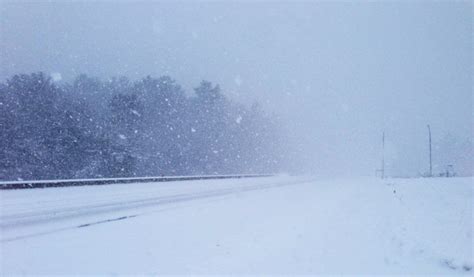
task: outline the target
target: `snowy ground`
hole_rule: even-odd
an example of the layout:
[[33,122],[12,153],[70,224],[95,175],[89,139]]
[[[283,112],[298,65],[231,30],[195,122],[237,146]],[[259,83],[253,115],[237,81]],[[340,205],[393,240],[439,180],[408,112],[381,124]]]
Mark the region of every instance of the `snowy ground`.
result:
[[351,273],[356,274],[472,274],[473,260],[472,226],[473,220],[473,178],[415,179],[345,179],[325,180],[306,177],[269,177],[264,178],[133,184],[0,191],[0,258],[1,262],[0,275],[19,274],[78,274],[101,273],[114,274],[149,273],[182,274],[190,273],[205,274],[321,274]]

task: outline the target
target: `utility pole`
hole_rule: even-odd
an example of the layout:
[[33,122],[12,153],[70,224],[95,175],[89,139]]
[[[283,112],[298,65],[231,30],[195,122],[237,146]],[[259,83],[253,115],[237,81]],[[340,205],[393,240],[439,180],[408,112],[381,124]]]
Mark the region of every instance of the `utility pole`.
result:
[[433,176],[432,171],[432,144],[431,131],[429,123],[427,126],[428,130],[429,138],[429,169],[430,169],[429,173],[429,177],[431,177]]
[[382,141],[382,157],[381,174],[383,180],[385,177],[385,167],[384,156],[385,140],[385,132],[383,132]]

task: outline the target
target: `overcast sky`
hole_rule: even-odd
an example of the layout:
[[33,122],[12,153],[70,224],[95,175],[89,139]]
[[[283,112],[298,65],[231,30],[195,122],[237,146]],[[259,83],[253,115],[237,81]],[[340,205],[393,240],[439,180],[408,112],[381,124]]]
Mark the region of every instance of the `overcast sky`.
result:
[[278,114],[292,138],[290,149],[300,149],[294,165],[322,175],[371,174],[380,165],[381,135],[384,129],[387,136],[388,162],[398,174],[412,173],[426,170],[427,156],[426,125],[431,124],[435,140],[449,133],[464,139],[472,137],[473,116],[472,109],[472,3],[468,1],[444,2],[413,1],[374,2],[300,2],[238,2],[232,3],[206,2],[123,2],[119,4],[112,2],[50,2],[18,3],[1,1],[0,32],[1,61],[0,76],[2,81],[14,74],[41,71],[60,74],[64,80],[70,80],[80,72],[103,78],[122,74],[134,79],[149,75],[170,75],[190,91],[203,79],[219,83],[228,96],[245,103],[259,101],[268,112]]

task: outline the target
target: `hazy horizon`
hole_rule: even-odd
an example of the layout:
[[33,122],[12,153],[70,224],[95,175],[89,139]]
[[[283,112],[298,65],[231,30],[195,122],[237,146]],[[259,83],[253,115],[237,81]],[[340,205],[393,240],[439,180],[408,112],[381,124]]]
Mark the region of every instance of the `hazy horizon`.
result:
[[22,2],[1,1],[0,6],[0,51],[1,59],[0,78],[2,82],[15,74],[41,71],[59,76],[67,82],[82,73],[101,78],[124,75],[134,80],[150,75],[155,76],[168,75],[177,80],[189,93],[204,79],[219,84],[226,95],[248,105],[257,100],[268,113],[278,117],[291,139],[288,146],[293,158],[288,167],[289,172],[310,172],[317,175],[373,175],[376,168],[380,168],[382,131],[386,133],[386,151],[387,173],[394,175],[415,175],[428,171],[427,124],[431,125],[433,134],[435,171],[439,172],[448,164],[459,160],[459,154],[446,153],[439,145],[448,134],[461,143],[470,140],[468,155],[472,152],[473,117],[472,106],[472,2],[336,2],[256,2],[178,2],[92,2]]

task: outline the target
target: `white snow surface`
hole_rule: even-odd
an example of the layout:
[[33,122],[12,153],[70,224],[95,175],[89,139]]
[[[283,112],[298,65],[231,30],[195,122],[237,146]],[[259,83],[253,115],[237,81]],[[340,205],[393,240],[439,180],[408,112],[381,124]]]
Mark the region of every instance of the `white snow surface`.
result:
[[144,183],[0,191],[0,275],[25,274],[295,274],[439,274],[445,275],[472,274],[473,258],[472,228],[473,218],[473,178],[379,179],[368,178],[352,179],[317,179],[310,177],[277,176],[260,178],[190,181],[162,183]]

